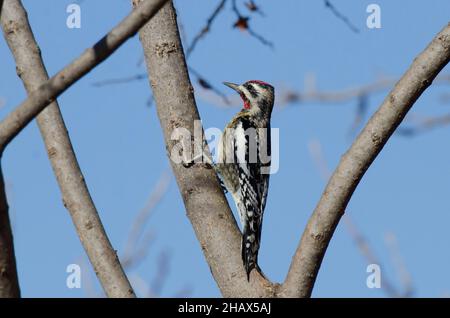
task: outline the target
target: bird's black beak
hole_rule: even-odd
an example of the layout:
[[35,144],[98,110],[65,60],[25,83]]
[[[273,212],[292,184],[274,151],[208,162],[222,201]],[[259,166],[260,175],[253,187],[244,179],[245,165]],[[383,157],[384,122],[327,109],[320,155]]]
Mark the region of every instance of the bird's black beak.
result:
[[229,87],[239,93],[241,92],[240,89],[240,85],[228,82],[223,82],[223,84]]

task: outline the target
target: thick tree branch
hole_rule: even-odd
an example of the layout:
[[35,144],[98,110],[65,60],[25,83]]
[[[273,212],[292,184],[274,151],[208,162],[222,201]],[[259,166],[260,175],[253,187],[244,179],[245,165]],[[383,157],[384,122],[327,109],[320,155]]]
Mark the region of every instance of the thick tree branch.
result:
[[354,191],[362,177],[414,103],[432,82],[437,75],[450,60],[450,23],[439,33],[422,53],[416,58],[411,66],[388,95],[378,110],[372,117],[351,147],[343,156],[338,166],[331,177],[320,200],[311,217],[292,261],[291,266],[285,281],[282,286],[280,295],[286,297],[306,297],[310,296],[323,258],[334,231]]
[[[17,272],[14,249],[12,232],[9,218],[8,207],[3,176],[0,165],[0,298],[16,298],[20,297],[20,291]],[[0,0],[0,16],[3,8],[3,0]]]
[[[347,230],[353,241],[362,255],[366,260],[368,264],[377,264],[383,267],[380,261],[376,256],[366,237],[361,233],[347,210],[343,217],[343,221],[346,226]],[[321,143],[317,140],[312,140],[309,144],[309,148],[314,161],[319,171],[321,176],[324,180],[328,180],[331,174],[323,154]],[[388,297],[394,298],[403,297],[408,297],[410,289],[405,289],[405,293],[400,293],[394,284],[384,274],[383,277],[382,290],[384,290]]]
[[[248,284],[242,262],[240,252],[241,235],[226,199],[217,180],[214,170],[208,169],[206,165],[199,163],[187,168],[170,160],[185,205],[188,218],[191,222],[213,276],[222,293],[226,297],[268,297],[274,294],[274,285],[261,276],[257,271],[253,271]],[[177,128],[186,128],[194,137],[194,121],[200,120],[193,93],[193,89],[190,81],[177,25],[176,14],[171,1],[165,5],[158,13],[140,32],[140,39],[143,46],[152,89],[169,156],[177,141],[171,139],[172,132]],[[140,1],[134,0],[135,5]],[[205,146],[205,151],[209,153]]]
[[[134,293],[118,259],[116,253],[107,236],[89,192],[76,158],[70,139],[57,102],[55,101],[37,116],[37,121],[55,174],[63,197],[64,204],[70,213],[78,234],[103,288],[108,297],[135,297]],[[48,80],[48,75],[42,60],[39,49],[28,21],[27,13],[20,0],[8,0],[5,4],[0,18],[5,38],[14,56],[18,75],[22,80],[28,93],[38,88],[40,84]]]
[[134,35],[147,21],[151,19],[167,0],[145,0],[123,20],[91,48],[87,49],[83,54],[50,79],[44,83],[36,90],[31,93],[28,98],[6,117],[0,124],[0,150],[3,151],[7,144],[36,116],[48,105],[54,101],[57,97],[78,80],[106,59],[126,41]]
[[16,298],[20,297],[20,291],[17,272],[14,249],[13,239],[8,210],[8,206],[3,176],[0,164],[0,298]]

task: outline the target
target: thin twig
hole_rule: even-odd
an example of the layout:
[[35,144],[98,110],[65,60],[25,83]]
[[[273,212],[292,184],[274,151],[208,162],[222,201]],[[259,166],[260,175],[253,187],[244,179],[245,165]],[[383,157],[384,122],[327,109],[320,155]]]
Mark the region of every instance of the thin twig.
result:
[[206,90],[211,90],[213,93],[222,98],[222,101],[227,105],[231,104],[227,96],[215,86],[210,83],[210,82],[206,80],[206,78],[202,76],[199,72],[192,68],[193,67],[188,66],[188,68],[189,72],[195,76],[197,80],[197,82],[200,86],[201,87]]
[[413,118],[411,115],[407,123],[411,122],[413,124],[408,124],[400,127],[396,133],[402,136],[407,137],[412,137],[416,136],[421,133],[429,131],[436,128],[450,125],[450,114],[445,114],[440,116],[430,117],[420,117],[416,114]]
[[[304,90],[297,90],[290,88],[280,88],[276,97],[276,107],[283,108],[295,104],[329,104],[334,106],[356,100],[361,104],[361,97],[366,99],[370,96],[377,94],[392,88],[398,80],[397,78],[388,77],[384,77],[377,79],[370,83],[357,86],[351,86],[346,88],[333,90],[319,90],[316,86],[316,80],[314,75],[309,74],[305,79],[307,86]],[[241,101],[236,94],[232,95],[226,95],[229,104],[224,103],[221,99],[215,99],[210,96],[203,94],[198,94],[201,99],[219,107],[236,107],[241,106]],[[440,74],[433,82],[433,86],[438,85],[446,85],[450,84],[450,74]]]
[[146,79],[147,79],[147,73],[141,73],[139,74],[133,75],[128,77],[124,77],[99,81],[92,83],[93,86],[98,87],[106,86],[110,85],[119,84],[129,83],[135,81],[140,81]]
[[[212,91],[215,95],[221,98],[221,102],[227,105],[231,104],[227,96],[215,86],[208,81],[208,80],[192,67],[188,66],[189,72],[195,77],[196,81],[201,88]],[[135,81],[141,81],[148,78],[147,73],[140,73],[135,75],[99,81],[92,83],[93,86],[100,87],[112,85],[129,83]],[[153,97],[147,102],[147,106],[151,106],[153,102]]]
[[232,10],[235,14],[237,16],[237,20],[233,26],[234,27],[248,32],[250,36],[254,37],[256,39],[261,43],[266,46],[270,47],[272,49],[274,48],[274,44],[261,35],[259,34],[250,27],[249,22],[250,18],[248,17],[243,16],[240,12],[237,6],[236,0],[232,0]]
[[344,15],[339,11],[336,8],[329,0],[324,0],[324,3],[326,7],[330,9],[330,10],[336,17],[342,21],[347,25],[349,29],[356,33],[359,33],[360,31],[349,19],[348,17]]
[[411,276],[409,272],[401,255],[397,240],[397,239],[394,233],[387,233],[385,236],[385,241],[391,256],[392,263],[394,264],[401,282],[403,289],[402,297],[410,297],[414,294],[414,289]]
[[[369,264],[376,264],[381,266],[380,260],[376,257],[367,240],[359,231],[352,219],[347,213],[343,219],[347,229],[353,240],[362,254],[366,259]],[[381,287],[389,297],[397,298],[401,295],[388,278],[384,274]]]
[[[145,226],[158,205],[161,201],[167,192],[170,184],[171,176],[168,170],[165,170],[161,175],[156,185],[152,191],[145,206],[136,217],[130,230],[124,251],[123,262],[128,267],[136,263],[136,257],[142,258],[142,252],[148,250],[148,246],[151,242],[152,236],[148,236],[143,249],[138,249],[140,239],[144,231]],[[138,254],[135,250],[139,250]]]
[[256,5],[256,4],[253,0],[249,0],[249,1],[245,3],[245,5],[250,12],[255,12],[259,14],[263,17],[265,16],[264,12],[262,11],[260,7]]
[[[348,232],[361,253],[366,259],[369,264],[382,264],[375,255],[368,241],[356,226],[351,216],[347,210],[343,217],[344,223]],[[329,169],[323,153],[322,147],[320,142],[316,140],[312,140],[308,145],[312,158],[318,169],[322,178],[324,181],[328,180],[331,175],[331,171]],[[398,291],[386,276],[384,275],[382,287],[389,297],[399,297],[400,295]]]
[[213,23],[219,14],[224,8],[226,3],[229,0],[221,0],[210,16],[207,20],[206,24],[194,38],[191,43],[188,47],[186,51],[186,59],[188,59],[195,48],[199,41],[207,35],[210,31]]
[[157,295],[161,295],[164,286],[170,274],[170,261],[171,257],[170,253],[166,250],[164,250],[159,253],[157,261],[157,271],[153,280],[151,284],[151,288],[153,292]]
[[247,30],[250,35],[255,38],[264,45],[269,47],[273,49],[274,47],[274,43],[268,40],[264,37],[256,32],[250,27],[248,27]]

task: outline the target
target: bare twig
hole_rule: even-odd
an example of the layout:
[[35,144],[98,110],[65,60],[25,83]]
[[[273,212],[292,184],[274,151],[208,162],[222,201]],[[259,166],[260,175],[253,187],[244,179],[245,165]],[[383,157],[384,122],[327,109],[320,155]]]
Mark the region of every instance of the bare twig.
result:
[[249,0],[248,2],[245,2],[245,5],[250,12],[254,12],[259,14],[264,17],[265,15],[263,11],[261,9],[253,0]]
[[[57,103],[56,100],[36,117],[46,146],[48,154],[62,194],[64,205],[69,211],[81,240],[106,294],[111,297],[125,297],[134,296],[132,289],[104,229],[83,177]],[[20,0],[8,0],[4,6],[1,18],[1,22],[5,37],[16,61],[17,73],[22,80],[28,93],[38,88],[41,83],[48,80],[48,76],[40,54],[39,49],[28,21],[27,14]]]
[[[252,271],[249,283],[242,265],[240,250],[241,234],[213,170],[202,164],[196,164],[189,168],[171,161],[172,168],[185,205],[187,215],[192,224],[200,245],[214,277],[223,295],[237,297],[268,296],[274,294],[274,286],[256,271]],[[167,148],[169,152],[177,142],[171,139],[172,131],[178,127],[186,128],[194,137],[194,122],[200,119],[195,102],[177,26],[175,9],[170,1],[140,32],[140,39],[143,46],[151,84]],[[208,147],[204,147],[205,154],[210,157]]]
[[372,117],[340,162],[329,181],[321,198],[310,219],[294,256],[286,279],[281,289],[281,295],[288,297],[306,297],[310,296],[324,255],[337,225],[354,191],[364,174],[405,116],[414,103],[432,82],[437,75],[450,60],[450,23],[437,35],[429,45],[414,61],[408,70],[388,95],[378,110]]
[[92,83],[93,86],[98,87],[106,86],[111,85],[118,84],[131,83],[129,82],[139,81],[143,80],[147,78],[147,74],[145,73],[142,73],[134,75],[131,76],[105,80],[99,81]]
[[445,114],[440,116],[430,117],[419,117],[416,113],[415,116],[409,116],[412,118],[406,118],[410,120],[408,120],[408,125],[399,128],[396,133],[403,136],[408,137],[412,137],[424,132],[440,127],[446,126],[450,125],[450,114]]
[[[329,104],[333,106],[338,106],[342,103],[349,102],[355,100],[357,104],[354,120],[349,132],[353,135],[364,121],[369,108],[369,99],[372,95],[380,93],[388,89],[392,88],[398,79],[387,77],[380,78],[370,83],[358,86],[345,88],[340,90],[319,90],[316,86],[314,74],[308,74],[305,78],[305,86],[304,90],[280,89],[276,97],[276,109],[282,110],[289,105],[296,104],[314,104],[318,103],[322,105]],[[423,118],[410,125],[412,115],[409,115],[402,126],[397,129],[396,134],[406,137],[412,137],[435,128],[446,126],[450,124],[450,115],[446,114],[440,116]],[[216,95],[209,94],[205,91],[197,91],[197,96],[203,100],[218,107],[228,108],[231,107],[241,107],[241,99],[235,95],[225,95],[218,99]],[[448,85],[450,82],[450,74],[439,74],[433,82],[433,86],[440,85]],[[228,102],[223,102],[225,97]]]
[[74,83],[106,59],[119,47],[128,39],[132,37],[147,21],[151,19],[167,0],[148,0],[143,2],[134,10],[118,25],[114,28],[104,37],[91,48],[87,49],[82,55],[30,94],[28,98],[6,117],[0,124],[0,150],[4,150],[5,146],[41,111]]
[[194,69],[188,65],[188,69],[190,73],[196,77],[197,82],[200,86],[201,87],[206,90],[211,90],[213,93],[222,98],[222,101],[227,105],[231,104],[227,96],[216,87],[206,80],[206,78],[204,77],[198,72]]
[[175,293],[172,297],[177,298],[189,298],[192,293],[192,287],[188,285],[186,285],[180,290]]
[[[372,82],[367,84],[334,90],[319,90],[316,86],[314,74],[309,74],[305,80],[307,87],[303,90],[297,90],[289,88],[281,88],[278,92],[276,98],[276,107],[283,108],[291,104],[310,104],[315,103],[336,105],[354,100],[358,100],[362,97],[368,98],[369,96],[380,93],[392,88],[399,79],[388,77],[384,77],[377,79]],[[226,96],[229,103],[225,103],[222,99],[218,99],[213,96],[204,94],[198,94],[201,99],[219,107],[234,107],[241,106],[241,101],[239,97],[235,95]],[[434,80],[433,85],[450,83],[450,74],[441,74]]]
[[269,47],[273,49],[274,48],[274,44],[258,33],[253,30],[253,28],[249,27],[247,27],[247,30],[250,36],[254,37],[256,39],[264,45]]
[[[200,40],[210,32],[212,24],[223,10],[228,0],[221,0],[207,20],[206,24],[194,38],[186,51],[186,59],[188,59]],[[188,65],[189,72],[194,75],[199,86],[206,90],[213,92],[216,95],[221,98],[221,103],[227,105],[231,104],[228,98],[219,88],[215,86],[197,71]],[[249,18],[242,16],[234,1],[232,9],[236,14],[238,19],[234,26],[247,31],[250,35],[258,40],[265,45],[273,48],[273,44],[262,36],[257,33],[251,28],[249,27],[248,22]],[[147,75],[141,74],[137,74],[135,75],[113,79],[109,79],[93,83],[93,85],[99,87],[114,84],[122,84],[145,79]],[[261,9],[252,1],[244,4],[252,12],[257,12],[262,15]],[[140,59],[137,64],[139,67],[142,63],[143,59]],[[151,106],[153,100],[150,100],[146,105]],[[180,29],[180,35],[184,34]]]
[[414,289],[411,276],[405,264],[400,252],[398,245],[397,239],[394,233],[389,232],[385,236],[385,241],[390,253],[391,259],[393,264],[394,264],[401,282],[403,289],[402,297],[410,297],[414,294]]
[[[398,80],[397,78],[383,77],[370,83],[358,86],[346,88],[341,90],[334,90],[326,91],[317,89],[314,81],[305,91],[297,91],[289,89],[282,92],[280,96],[278,96],[278,104],[283,105],[291,103],[332,103],[334,104],[347,102],[365,96],[382,92],[393,87]],[[442,74],[437,77],[433,84],[446,84],[450,83],[450,74]]]
[[251,19],[248,17],[246,17],[241,14],[237,6],[236,0],[232,0],[232,9],[235,14],[237,17],[237,19],[233,26],[234,27],[244,31],[248,32],[250,36],[254,37],[256,39],[264,45],[269,47],[273,49],[274,47],[273,43],[264,37],[253,30],[250,26],[248,22]]
[[[372,250],[366,238],[360,233],[358,229],[355,225],[351,217],[347,213],[343,219],[347,229],[353,240],[362,254],[366,259],[369,264],[376,264],[380,265],[381,263]],[[384,274],[383,278],[383,282],[381,286],[388,296],[393,297],[398,297],[401,295],[388,278]]]
[[336,17],[342,21],[347,25],[349,29],[356,33],[359,33],[360,31],[349,19],[348,17],[344,15],[338,10],[336,8],[329,0],[324,0],[324,3],[326,7],[330,9],[330,10]]
[[157,261],[157,271],[153,280],[151,284],[151,289],[153,293],[157,295],[161,295],[164,286],[169,276],[170,272],[170,260],[171,256],[169,252],[166,250],[164,250],[159,253]]
[[138,248],[140,239],[144,231],[144,228],[155,209],[167,192],[169,187],[171,177],[170,172],[166,170],[161,175],[154,189],[153,189],[145,206],[136,217],[129,233],[125,249],[124,250],[123,262],[124,266],[129,267],[136,264],[138,260],[142,260],[145,256],[153,236],[147,236],[142,248]]
[[[281,89],[276,96],[277,103],[276,104],[277,107],[284,107],[290,104],[301,103],[318,103],[325,104],[329,103],[333,105],[350,101],[358,98],[363,95],[367,96],[381,92],[391,88],[395,84],[397,80],[392,78],[380,78],[368,84],[336,90],[320,90],[316,88],[315,79],[314,75],[310,75],[306,77],[306,79],[308,86],[303,90],[285,89]],[[235,106],[240,106],[240,99],[233,95],[227,97],[231,102],[230,106],[219,100],[210,98],[204,95],[200,95],[201,98],[218,106],[226,107]],[[446,77],[442,77],[442,82],[446,81]],[[436,83],[441,82],[437,79]]]
[[228,0],[220,0],[219,4],[218,5],[207,20],[206,24],[194,38],[191,43],[188,47],[186,51],[186,58],[188,59],[195,48],[199,41],[209,33],[211,29],[211,27],[213,23],[219,14],[224,8],[225,5]]
[[[188,65],[189,72],[195,77],[196,81],[201,88],[207,90],[212,91],[214,94],[222,99],[222,102],[229,106],[230,102],[228,97],[215,86],[213,85],[204,77],[197,71]],[[135,75],[123,77],[112,79],[108,79],[100,81],[95,82],[91,85],[98,87],[120,84],[129,83],[135,81],[139,81],[147,79],[147,73],[140,73]],[[153,101],[152,99],[146,104],[150,107]]]

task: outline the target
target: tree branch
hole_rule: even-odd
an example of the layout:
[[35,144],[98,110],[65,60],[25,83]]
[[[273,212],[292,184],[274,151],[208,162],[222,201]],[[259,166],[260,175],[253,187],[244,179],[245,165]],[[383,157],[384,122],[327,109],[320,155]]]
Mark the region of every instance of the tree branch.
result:
[[334,231],[354,191],[364,174],[412,106],[450,59],[450,24],[448,24],[433,40],[428,46],[414,61],[411,66],[388,95],[378,110],[372,117],[351,147],[342,157],[340,162],[329,181],[321,198],[310,219],[294,256],[286,279],[282,286],[280,295],[286,297],[306,297],[310,296],[323,258]]
[[[215,172],[206,165],[199,163],[187,168],[170,160],[186,209],[187,214],[216,282],[224,297],[268,297],[274,294],[274,285],[261,276],[257,271],[253,271],[248,284],[240,254],[241,234],[217,179]],[[200,120],[193,93],[193,89],[190,81],[177,25],[176,13],[171,1],[165,5],[158,13],[140,32],[140,39],[143,46],[151,85],[156,103],[159,118],[169,156],[176,142],[170,138],[174,128],[186,128],[194,137],[194,121]],[[210,155],[206,146],[205,155]],[[135,0],[134,4],[140,2]]]
[[[347,210],[343,217],[343,221],[346,226],[348,232],[358,249],[369,264],[376,264],[381,265],[381,263],[375,254],[366,237],[362,234],[354,223],[351,216]],[[322,178],[325,180],[329,179],[331,172],[329,169],[323,154],[321,144],[318,140],[314,140],[309,143],[310,152]],[[383,276],[383,281],[382,288],[389,297],[397,298],[404,296],[398,292],[393,283],[385,276]]]
[[[3,176],[0,164],[0,298],[16,298],[20,297],[20,291],[17,272],[12,233],[8,210],[9,209],[7,201]],[[1,17],[3,6],[3,0],[0,0],[0,15]]]
[[17,272],[12,233],[8,211],[8,207],[3,176],[0,164],[0,298],[20,298],[20,291]]
[[62,70],[40,86],[37,90],[33,91],[24,102],[23,102],[4,119],[0,124],[0,150],[3,151],[7,144],[36,116],[48,105],[73,84],[106,59],[126,41],[134,35],[147,21],[151,19],[167,0],[145,0],[123,20],[91,48],[87,49],[83,54]]
[[[76,158],[70,139],[57,102],[55,100],[36,118],[55,174],[62,194],[64,204],[70,213],[78,234],[103,288],[108,297],[135,297],[134,293],[114,250],[107,236],[89,192]],[[48,75],[41,57],[40,52],[29,23],[26,11],[20,0],[10,0],[5,3],[1,17],[1,23],[5,38],[11,50],[16,61],[17,74],[22,80],[26,89],[29,94],[39,88],[40,84],[48,80]]]

